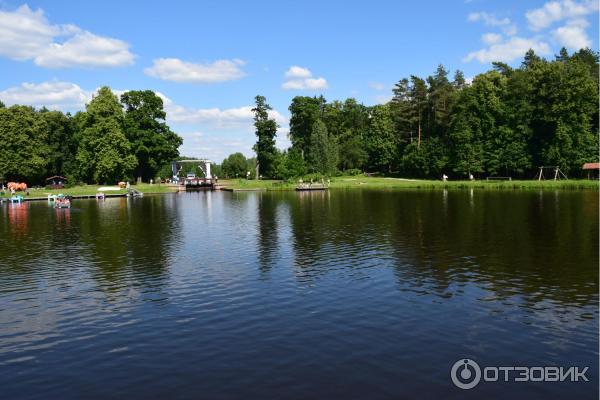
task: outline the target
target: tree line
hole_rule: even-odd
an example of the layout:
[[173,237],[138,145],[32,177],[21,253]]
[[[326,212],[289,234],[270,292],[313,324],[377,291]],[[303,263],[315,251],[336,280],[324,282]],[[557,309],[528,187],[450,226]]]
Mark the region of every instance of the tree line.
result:
[[269,106],[263,96],[257,96],[254,111],[257,142],[254,148],[261,176],[284,179],[314,173],[332,175],[342,171],[366,171],[426,178],[438,178],[443,174],[458,178],[473,176],[505,176],[531,178],[539,166],[559,166],[564,173],[573,176],[580,175],[582,163],[598,161],[598,53],[586,48],[570,55],[564,47],[554,60],[549,61],[536,55],[533,50],[528,51],[519,67],[515,69],[504,63],[495,62],[491,70],[478,75],[469,83],[461,71],[456,71],[451,80],[447,71],[441,64],[434,73],[424,79],[414,75],[401,79],[393,88],[391,101],[381,105],[366,106],[351,98],[341,101],[327,102],[323,96],[313,97],[299,96],[294,98],[289,106],[291,147],[283,152],[275,148],[276,122],[268,117]]
[[74,115],[44,108],[40,109],[21,105],[6,106],[0,102],[0,177],[5,180],[24,181],[34,184],[43,184],[45,177],[58,175],[67,177],[70,182],[101,183],[114,183],[121,180],[132,180],[139,177],[146,181],[156,177],[158,171],[179,155],[178,149],[183,140],[169,128],[165,121],[166,115],[161,98],[150,90],[125,92],[119,98],[107,87],[102,87],[86,107],[85,111],[78,112]]

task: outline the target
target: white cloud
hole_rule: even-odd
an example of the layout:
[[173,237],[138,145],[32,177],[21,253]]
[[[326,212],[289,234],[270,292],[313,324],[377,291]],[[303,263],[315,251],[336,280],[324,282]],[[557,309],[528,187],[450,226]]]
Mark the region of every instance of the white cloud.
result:
[[517,33],[517,29],[516,25],[512,23],[510,19],[506,17],[502,18],[498,18],[493,14],[485,12],[472,12],[467,17],[468,21],[475,22],[483,22],[487,26],[496,27],[500,27],[506,35],[512,36]]
[[511,22],[509,18],[504,18],[500,19],[491,14],[484,12],[473,12],[468,15],[468,20],[472,22],[482,21],[485,25],[490,26],[498,26],[509,25]]
[[496,44],[497,43],[501,42],[503,38],[501,34],[493,33],[485,33],[487,34],[483,34],[481,38],[482,42],[488,45]]
[[555,40],[563,46],[569,49],[576,50],[592,46],[592,42],[587,35],[585,29],[588,25],[587,21],[583,20],[572,20],[566,25],[558,28],[552,31],[552,35]]
[[74,83],[55,81],[37,83],[23,83],[19,86],[9,88],[0,92],[0,98],[6,105],[19,104],[40,107],[44,106],[50,109],[73,110],[82,109],[91,99],[92,95],[92,91],[86,91]]
[[288,80],[281,85],[284,90],[318,90],[327,88],[327,83],[326,79],[322,77],[316,78],[312,78],[312,72],[307,68],[296,66],[291,66],[285,74],[285,76]]
[[115,67],[133,64],[134,56],[128,51],[128,44],[121,40],[99,36],[86,31],[81,31],[63,43],[51,43],[47,51],[35,57],[34,62],[40,66],[52,68],[61,68],[78,66],[85,67]]
[[[253,156],[252,147],[256,140],[254,133],[252,106],[251,105],[225,109],[217,108],[199,108],[185,107],[175,103],[162,93],[156,92],[163,100],[168,122],[178,133],[186,129],[176,129],[177,127],[192,126],[196,131],[189,133],[180,133],[184,139],[184,143],[180,151],[184,155],[200,157],[208,157],[218,162],[233,152],[241,152],[248,156]],[[290,144],[287,135],[289,131],[289,120],[287,116],[283,115],[276,110],[270,110],[269,116],[275,119],[279,126],[277,132],[276,145],[280,148],[287,148]]]
[[372,89],[379,91],[384,91],[386,86],[382,83],[372,81],[368,83],[368,86]]
[[309,69],[297,66],[291,66],[287,72],[286,70],[285,76],[289,78],[308,78],[312,77],[312,73]]
[[510,62],[523,56],[530,48],[540,55],[545,55],[550,54],[550,46],[545,42],[540,40],[529,38],[512,37],[505,41],[493,44],[487,48],[481,49],[477,51],[469,53],[462,61],[465,62],[469,62],[473,60],[477,60],[481,63],[487,63],[495,61],[506,62]]
[[[175,123],[184,124],[210,123],[213,127],[222,128],[228,128],[244,126],[252,129],[254,115],[252,111],[253,106],[244,106],[236,108],[223,109],[217,108],[191,108],[182,106],[175,103],[169,98],[160,92],[155,93],[162,98],[168,120]],[[271,118],[275,119],[278,124],[283,126],[288,124],[288,119],[276,110],[272,110],[268,112]]]
[[0,11],[0,55],[16,60],[31,60],[39,66],[53,68],[80,67],[112,67],[130,65],[134,62],[134,56],[129,50],[129,45],[122,40],[100,36],[81,29],[74,25],[51,25],[41,9],[33,11],[26,4],[13,11]]
[[543,7],[531,10],[526,13],[526,17],[531,30],[538,31],[549,26],[553,23],[565,19],[570,19],[582,17],[592,13],[598,11],[598,0],[586,0],[579,2],[568,0],[563,0],[561,1],[552,1],[545,3]]
[[211,63],[205,63],[205,64],[186,62],[176,58],[162,58],[153,60],[153,66],[143,70],[147,75],[165,80],[183,83],[212,83],[239,79],[245,76],[244,71],[240,68],[246,63],[240,59],[226,60],[217,60]]

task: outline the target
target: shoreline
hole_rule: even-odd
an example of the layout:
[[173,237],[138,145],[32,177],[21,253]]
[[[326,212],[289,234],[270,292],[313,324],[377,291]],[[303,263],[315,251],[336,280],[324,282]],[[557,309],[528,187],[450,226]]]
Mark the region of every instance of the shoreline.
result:
[[[400,178],[378,178],[357,176],[359,177],[337,177],[332,179],[329,188],[333,190],[341,189],[348,190],[364,189],[375,190],[401,190],[405,189],[430,190],[448,189],[461,190],[467,189],[488,190],[588,190],[600,191],[600,181],[595,180],[527,181],[518,180],[510,181],[443,181],[420,180]],[[297,183],[274,180],[233,180],[221,179],[215,190],[234,192],[295,191]],[[47,200],[48,195],[59,193],[72,196],[77,199],[94,198],[100,185],[84,185],[61,189],[30,189],[30,197],[21,192],[17,192],[17,195],[23,195],[23,201],[38,201]],[[140,184],[131,186],[145,195],[155,195],[177,193],[178,187],[165,184]],[[126,197],[127,189],[113,190],[104,192],[107,198],[116,197]],[[0,194],[0,200],[7,200],[11,197],[10,193]]]
[[[469,189],[492,190],[529,190],[533,189],[552,190],[600,190],[600,180],[562,180],[558,181],[548,180],[539,181],[535,180],[489,181],[484,180],[468,181],[439,181],[381,177],[383,178],[356,176],[342,176],[331,179],[329,189],[366,189],[389,190],[414,189]],[[220,185],[235,191],[263,190],[270,191],[293,191],[299,183],[270,180],[239,180],[220,180]]]

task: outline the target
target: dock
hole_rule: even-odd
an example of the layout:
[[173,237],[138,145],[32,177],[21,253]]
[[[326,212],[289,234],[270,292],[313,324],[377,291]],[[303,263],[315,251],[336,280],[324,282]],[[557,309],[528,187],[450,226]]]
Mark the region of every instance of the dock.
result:
[[259,192],[266,191],[266,188],[236,188],[220,187],[219,190],[231,192]]
[[[48,197],[29,197],[23,196],[22,202],[34,201],[48,201]],[[96,199],[96,194],[90,194],[88,195],[68,195],[73,199]],[[127,193],[119,194],[106,194],[105,192],[105,198],[127,197]],[[5,201],[10,201],[10,198],[6,198],[4,199],[0,199],[0,202]]]
[[328,189],[328,185],[321,183],[311,183],[307,184],[305,183],[301,183],[294,189],[297,191],[317,191],[326,190]]

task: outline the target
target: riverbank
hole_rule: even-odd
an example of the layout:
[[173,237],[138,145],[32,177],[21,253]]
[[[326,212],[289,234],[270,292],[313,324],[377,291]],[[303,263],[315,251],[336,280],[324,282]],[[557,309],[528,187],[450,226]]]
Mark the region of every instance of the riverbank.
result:
[[[599,190],[599,182],[594,180],[562,180],[558,181],[550,180],[522,180],[502,181],[498,180],[452,181],[445,181],[423,180],[396,178],[356,176],[342,176],[331,179],[330,188],[335,189],[353,189],[357,188],[366,189],[455,189],[560,189],[574,189]],[[236,180],[220,180],[219,185],[235,190],[266,190],[270,191],[293,190],[297,187],[297,183],[273,180],[250,180],[238,179]]]
[[[564,180],[558,181],[548,180],[542,181],[532,180],[524,181],[520,180],[506,181],[446,181],[420,180],[397,178],[354,176],[344,176],[331,178],[330,189],[376,189],[381,190],[414,189],[502,189],[510,190],[523,189],[554,189],[577,190],[599,190],[599,182],[594,180]],[[220,179],[218,187],[225,190],[244,191],[288,191],[295,190],[297,183],[275,180]],[[27,198],[45,198],[49,195],[63,194],[74,196],[94,196],[102,185],[82,185],[60,189],[31,189],[28,197],[22,192],[17,193]],[[164,184],[138,184],[131,187],[145,194],[160,194],[177,192],[177,187]],[[126,189],[104,191],[108,195],[123,195],[127,193]],[[0,198],[11,198],[10,193],[6,192]]]
[[[32,188],[28,191],[31,193],[27,196],[22,192],[18,192],[17,195],[22,195],[26,198],[35,198],[46,197],[49,195],[54,195],[61,194],[73,196],[95,196],[99,188],[107,186],[105,185],[81,185],[60,189],[50,189],[42,188],[38,189]],[[158,194],[176,192],[178,188],[164,184],[144,184],[131,185],[131,188],[139,191],[145,194]],[[117,190],[103,191],[108,195],[123,195],[127,193],[127,189],[121,189]],[[0,198],[10,198],[11,194],[6,191],[4,195],[0,194]]]

